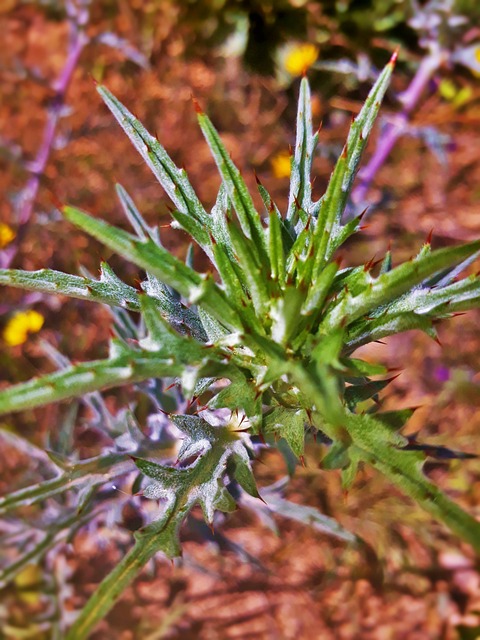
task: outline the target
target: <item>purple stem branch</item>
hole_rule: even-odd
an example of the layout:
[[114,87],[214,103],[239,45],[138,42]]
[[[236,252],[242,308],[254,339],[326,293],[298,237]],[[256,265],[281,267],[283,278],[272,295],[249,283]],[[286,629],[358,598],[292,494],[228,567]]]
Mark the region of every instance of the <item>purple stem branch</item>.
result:
[[414,77],[406,90],[398,97],[404,108],[385,125],[372,156],[369,161],[358,173],[357,184],[352,193],[352,201],[355,209],[363,209],[369,188],[377,173],[384,163],[398,140],[405,133],[411,113],[418,103],[431,78],[444,61],[445,55],[440,49],[434,49],[421,62]]
[[59,121],[61,117],[66,95],[69,85],[83,49],[89,40],[84,30],[83,20],[81,25],[74,20],[69,20],[70,34],[68,55],[64,66],[57,79],[51,84],[55,93],[52,103],[48,110],[46,124],[44,129],[42,142],[33,161],[28,164],[29,178],[21,193],[17,211],[18,228],[16,238],[7,248],[0,252],[0,267],[5,269],[10,267],[17,253],[32,215],[42,176],[44,172],[52,150]]

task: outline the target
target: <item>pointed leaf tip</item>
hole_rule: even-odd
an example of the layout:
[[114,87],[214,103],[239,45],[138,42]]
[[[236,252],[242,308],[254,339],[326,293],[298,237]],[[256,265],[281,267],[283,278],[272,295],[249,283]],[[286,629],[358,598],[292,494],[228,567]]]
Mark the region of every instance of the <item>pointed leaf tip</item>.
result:
[[204,113],[199,103],[193,95],[193,93],[191,97],[194,108],[197,114],[202,115]]
[[53,205],[63,213],[63,210],[65,206],[56,194],[57,193],[52,192],[50,195],[50,199]]
[[358,221],[359,224],[365,216],[369,208],[369,206],[366,206],[360,214],[357,219]]
[[395,66],[395,65],[397,61],[400,49],[400,46],[398,46],[394,51],[390,59],[389,63],[392,67]]

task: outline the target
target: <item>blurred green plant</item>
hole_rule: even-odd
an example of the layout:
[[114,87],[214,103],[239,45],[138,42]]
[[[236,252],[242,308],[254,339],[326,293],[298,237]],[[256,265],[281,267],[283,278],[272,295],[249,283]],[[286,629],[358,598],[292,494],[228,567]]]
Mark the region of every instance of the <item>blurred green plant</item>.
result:
[[[122,282],[105,263],[99,280],[52,271],[0,270],[0,284],[105,303],[114,309],[116,330],[107,359],[67,366],[59,371],[0,391],[0,413],[5,414],[68,399],[93,399],[101,425],[104,421],[117,446],[96,459],[75,462],[59,450],[50,457],[62,474],[4,497],[0,502],[1,512],[42,501],[83,483],[73,510],[65,512],[29,555],[29,562],[71,527],[78,527],[99,507],[92,498],[104,482],[121,476],[136,467],[141,473],[134,486],[146,497],[164,501],[159,516],[135,533],[136,544],[100,585],[66,635],[70,640],[85,638],[152,556],[161,551],[171,558],[180,554],[179,528],[196,503],[211,524],[215,511],[233,511],[239,494],[259,497],[251,467],[256,437],[273,447],[279,435],[299,460],[303,458],[305,431],[310,429],[331,446],[321,465],[325,469],[341,469],[344,489],[350,488],[360,464],[371,464],[433,516],[480,552],[480,523],[448,498],[421,470],[426,456],[469,457],[442,447],[432,447],[400,435],[413,410],[385,411],[374,401],[391,380],[385,367],[353,356],[358,347],[406,330],[419,329],[436,338],[435,322],[480,305],[480,278],[474,275],[459,279],[459,274],[480,254],[480,241],[433,251],[428,240],[414,258],[394,268],[389,251],[376,271],[373,262],[342,269],[337,250],[361,227],[361,216],[343,224],[342,218],[361,157],[388,86],[396,54],[378,78],[352,127],[323,197],[312,201],[311,165],[319,134],[312,127],[310,88],[305,77],[301,83],[297,119],[297,137],[291,161],[290,193],[286,215],[282,215],[261,183],[257,183],[267,220],[258,212],[242,178],[209,118],[195,102],[199,124],[217,165],[222,180],[217,200],[210,214],[203,208],[183,169],[178,169],[156,138],[102,85],[97,91],[174,203],[172,227],[183,229],[204,252],[216,273],[195,271],[190,250],[185,263],[164,249],[157,230],[147,225],[127,192],[118,185],[118,196],[135,233],[128,233],[69,205],[63,209],[66,218],[148,273],[138,290]],[[135,383],[151,394],[159,379],[176,380],[184,397],[169,409],[168,429],[175,427],[183,438],[174,464],[165,464],[165,448],[172,447],[175,439],[147,438],[129,412],[112,417],[102,403],[98,390]],[[317,525],[352,542],[356,537],[317,515]],[[273,510],[288,514],[288,503],[273,498]],[[313,514],[300,513],[291,507],[293,518],[310,522]],[[140,326],[131,321],[130,312],[140,313]],[[4,579],[11,578],[17,567],[5,568]],[[62,357],[52,354],[62,366]]]

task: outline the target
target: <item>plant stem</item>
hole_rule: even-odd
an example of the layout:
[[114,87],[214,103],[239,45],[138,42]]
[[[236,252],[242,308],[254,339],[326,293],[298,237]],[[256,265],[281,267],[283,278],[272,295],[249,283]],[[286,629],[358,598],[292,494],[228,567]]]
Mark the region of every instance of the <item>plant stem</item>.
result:
[[111,479],[124,474],[130,470],[132,465],[124,453],[112,453],[91,460],[81,461],[73,465],[71,469],[50,480],[24,488],[0,498],[0,516],[15,509],[44,500],[64,491],[69,490],[82,483],[85,479],[92,480],[97,476],[104,480]]
[[48,110],[42,141],[35,158],[27,166],[30,176],[20,195],[20,202],[18,206],[17,217],[18,228],[15,240],[6,248],[0,252],[0,268],[9,268],[17,254],[22,240],[28,227],[40,186],[41,178],[44,172],[54,144],[58,124],[61,118],[67,91],[81,54],[83,50],[90,40],[84,30],[89,18],[88,6],[79,15],[82,20],[76,20],[74,16],[70,16],[69,24],[70,32],[68,55],[65,64],[58,77],[51,86],[54,92],[54,97]]
[[151,558],[162,548],[162,538],[155,533],[148,535],[143,535],[137,538],[135,546],[103,581],[92,596],[67,634],[64,640],[82,640],[88,637],[95,626],[109,611],[126,588],[134,579]]

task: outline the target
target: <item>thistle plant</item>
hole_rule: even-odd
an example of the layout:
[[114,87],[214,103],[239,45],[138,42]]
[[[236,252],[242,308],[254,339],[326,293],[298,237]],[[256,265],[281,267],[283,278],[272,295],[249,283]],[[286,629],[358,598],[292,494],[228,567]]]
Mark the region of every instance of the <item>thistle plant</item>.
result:
[[[142,444],[129,456],[115,455],[104,464],[132,464],[144,475],[143,496],[162,500],[159,516],[136,533],[134,547],[103,581],[67,634],[67,638],[85,638],[142,568],[159,550],[171,558],[180,554],[179,529],[190,510],[199,503],[209,524],[216,510],[228,512],[236,508],[234,495],[259,496],[252,469],[254,435],[274,447],[276,436],[285,439],[298,459],[303,456],[306,431],[317,433],[331,445],[322,462],[323,469],[340,469],[344,488],[350,488],[360,464],[372,465],[434,517],[480,552],[480,522],[449,499],[422,471],[425,447],[400,434],[412,410],[384,411],[378,402],[365,409],[364,401],[375,396],[391,382],[386,367],[354,357],[357,347],[415,328],[435,338],[435,322],[480,305],[480,279],[475,275],[459,279],[459,274],[480,254],[480,241],[433,251],[427,241],[414,258],[395,267],[388,251],[376,273],[371,263],[341,269],[337,250],[360,228],[360,218],[341,223],[359,162],[390,80],[396,55],[379,76],[358,116],[353,120],[345,147],[333,170],[326,192],[318,201],[312,200],[311,169],[318,137],[312,126],[309,83],[305,77],[301,82],[287,211],[284,216],[259,181],[258,186],[265,210],[259,213],[241,175],[207,115],[195,102],[199,124],[218,168],[222,180],[215,206],[207,213],[182,169],[177,168],[156,138],[103,86],[97,87],[102,98],[173,202],[172,226],[183,229],[208,257],[213,270],[202,274],[166,250],[157,230],[148,225],[123,187],[117,186],[118,197],[135,233],[128,233],[69,205],[62,210],[66,218],[147,273],[138,290],[123,283],[105,263],[99,280],[52,271],[0,270],[0,283],[25,289],[65,295],[110,305],[125,319],[140,313],[144,334],[136,339],[121,331],[111,342],[109,358],[65,367],[59,371],[3,390],[0,394],[0,412],[4,414],[68,399],[81,398],[108,388],[158,379],[175,380],[186,402],[169,420],[185,435],[175,463],[163,465],[155,452]],[[86,460],[76,467],[76,478],[89,472]],[[451,457],[462,454],[439,448],[437,453]],[[98,463],[91,472],[100,483]],[[204,408],[196,413],[194,399]]]

